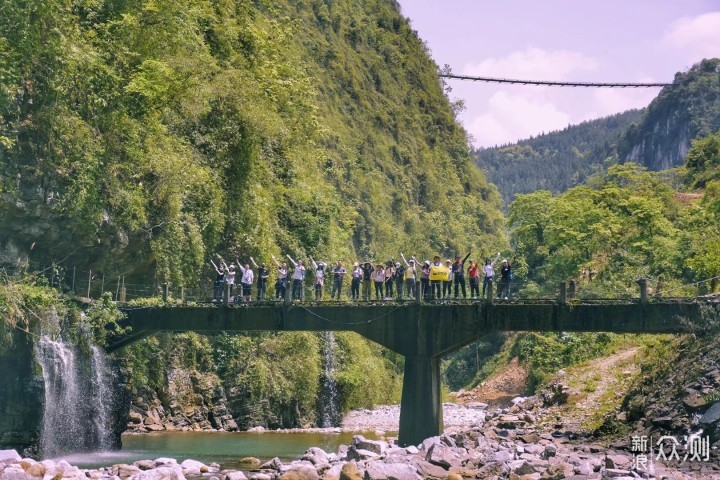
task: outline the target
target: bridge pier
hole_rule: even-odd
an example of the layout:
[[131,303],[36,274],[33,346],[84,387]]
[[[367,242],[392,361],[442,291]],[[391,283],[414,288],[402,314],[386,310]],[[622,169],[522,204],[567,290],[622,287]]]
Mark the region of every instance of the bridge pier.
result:
[[432,357],[428,355],[405,356],[405,362],[400,417],[400,426],[398,442],[400,446],[418,445],[426,438],[439,435],[443,430],[442,404],[441,395],[440,357]]

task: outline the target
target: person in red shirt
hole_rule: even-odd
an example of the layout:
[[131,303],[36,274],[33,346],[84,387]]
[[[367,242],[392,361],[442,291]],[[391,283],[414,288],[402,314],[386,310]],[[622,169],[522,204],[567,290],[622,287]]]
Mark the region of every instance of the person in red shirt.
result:
[[471,259],[467,271],[469,279],[471,294],[471,298],[478,298],[480,294],[479,291],[479,267],[478,263]]

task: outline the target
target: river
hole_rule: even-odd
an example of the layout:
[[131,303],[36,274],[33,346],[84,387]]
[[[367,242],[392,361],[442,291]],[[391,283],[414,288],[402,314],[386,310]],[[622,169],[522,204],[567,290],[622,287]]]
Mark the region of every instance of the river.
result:
[[[222,432],[162,432],[142,435],[123,435],[122,440],[123,445],[122,450],[113,452],[85,453],[59,457],[81,468],[95,468],[122,463],[131,464],[138,460],[166,457],[175,458],[180,462],[189,458],[208,464],[215,462],[220,464],[222,468],[237,469],[243,467],[237,462],[244,457],[256,457],[264,461],[277,457],[286,461],[300,458],[308,448],[314,446],[319,447],[329,453],[337,451],[339,445],[350,443],[354,433],[287,433],[267,432],[261,433],[239,432],[234,433]],[[365,432],[366,438],[377,439],[377,435],[371,432]]]

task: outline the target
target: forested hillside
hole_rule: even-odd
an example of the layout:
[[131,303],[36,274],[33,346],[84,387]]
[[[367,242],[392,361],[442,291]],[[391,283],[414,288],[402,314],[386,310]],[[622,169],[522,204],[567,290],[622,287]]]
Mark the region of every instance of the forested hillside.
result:
[[31,261],[61,261],[112,276],[122,273],[188,286],[209,273],[206,261],[213,252],[253,255],[260,260],[282,253],[326,259],[392,258],[401,251],[419,253],[464,251],[472,244],[494,246],[504,244],[497,191],[472,164],[465,132],[457,123],[437,77],[437,67],[393,0],[322,2],[227,0],[135,0],[113,1],[34,0],[5,3],[0,8],[0,181],[0,262],[13,265],[33,247]]
[[640,122],[626,131],[618,146],[618,156],[621,161],[638,163],[656,171],[682,166],[693,139],[705,137],[720,129],[720,59],[704,59],[686,72],[680,72],[676,74],[673,84],[662,89],[660,93],[647,108]]
[[485,171],[490,182],[497,186],[507,205],[511,203],[517,193],[529,193],[539,190],[548,190],[557,194],[585,182],[587,177],[606,168],[608,164],[616,162],[616,150],[619,138],[632,124],[638,122],[642,114],[642,110],[631,110],[623,113],[570,126],[562,130],[519,141],[515,144],[498,147],[480,149],[475,152],[475,161],[479,167]]

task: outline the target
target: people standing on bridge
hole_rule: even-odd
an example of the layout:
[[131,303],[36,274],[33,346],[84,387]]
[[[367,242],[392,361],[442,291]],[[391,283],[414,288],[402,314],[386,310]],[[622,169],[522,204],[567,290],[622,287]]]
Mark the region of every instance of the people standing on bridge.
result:
[[352,273],[351,290],[351,297],[353,301],[359,300],[360,296],[360,285],[362,281],[363,271],[360,267],[358,262],[354,262]]
[[451,272],[452,278],[454,285],[454,298],[457,299],[459,298],[459,287],[461,287],[463,298],[467,298],[466,295],[466,290],[464,274],[465,270],[465,263],[471,253],[470,251],[461,261],[460,255],[456,256],[451,268]]
[[512,264],[516,258],[514,257],[509,260],[505,259],[502,261],[502,265],[500,269],[500,273],[501,275],[498,293],[498,298],[503,298],[507,300],[510,295],[510,285],[512,278]]
[[288,253],[287,257],[294,266],[293,277],[293,286],[292,295],[293,299],[300,301],[304,301],[304,281],[305,277],[306,269],[303,264],[302,260],[297,260],[297,262],[292,259]]
[[442,285],[442,299],[450,298],[451,294],[453,278],[453,271],[451,265],[452,263],[450,259],[447,259],[445,263],[446,268],[448,269],[449,275],[446,280],[443,280]]
[[405,267],[399,262],[395,262],[395,266],[394,279],[397,295],[398,300],[402,300],[403,294],[403,285],[405,278],[404,279],[405,273]]
[[254,281],[254,273],[248,264],[243,265],[237,258],[237,262],[242,274],[241,279],[241,283],[242,291],[240,297],[241,301],[251,302],[251,288]]
[[325,274],[326,264],[323,262],[316,263],[312,257],[310,257],[315,273],[315,281],[314,285],[315,295],[315,301],[322,301]]
[[281,263],[280,264],[273,254],[271,258],[278,268],[278,277],[275,285],[276,291],[276,300],[285,298],[286,292],[288,285],[288,266],[286,262]]
[[384,265],[380,263],[376,265],[373,275],[375,287],[375,292],[376,300],[382,300],[384,292],[385,278],[385,272]]
[[212,259],[210,261],[216,271],[216,276],[214,284],[214,289],[213,302],[218,302],[222,301],[223,292],[225,280],[225,270],[224,265],[221,264],[220,266],[216,265]]
[[479,285],[479,263],[471,259],[467,271],[469,279],[471,295],[471,299],[474,299],[480,296]]
[[342,262],[338,260],[337,265],[332,269],[333,279],[333,286],[332,290],[331,299],[334,299],[337,291],[337,300],[340,300],[344,277],[346,273],[346,269],[343,267]]
[[[416,261],[413,256],[409,262],[405,257],[403,253],[401,253],[401,257],[405,265],[404,277],[407,294],[411,299],[415,299],[416,277]],[[402,299],[402,290],[400,290],[399,295]]]
[[363,286],[363,300],[368,301],[371,299],[371,289],[372,275],[374,271],[374,267],[372,266],[371,262],[365,262],[362,266],[363,277],[362,278]]
[[223,300],[231,301],[233,298],[233,291],[235,283],[235,268],[232,263],[228,266],[222,258],[220,258],[222,263],[225,268],[226,273],[225,278],[225,282],[228,298]]
[[[441,288],[442,280],[431,280],[431,292],[430,299],[440,299],[442,295]],[[430,267],[432,272],[433,268],[442,267],[441,258],[437,255],[433,257],[433,261]]]
[[265,263],[262,263],[259,267],[251,255],[250,260],[254,267],[258,270],[257,275],[257,300],[262,301],[266,300],[266,295],[267,283],[269,276],[269,271],[266,267]]
[[488,256],[485,260],[485,263],[483,267],[484,279],[483,281],[482,298],[485,298],[486,287],[489,288],[493,288],[489,285],[493,282],[495,273],[494,268],[497,261],[500,257],[500,252],[498,252],[494,260],[491,260]]
[[395,264],[394,260],[387,263],[385,270],[385,298],[393,298],[393,289],[395,274]]

